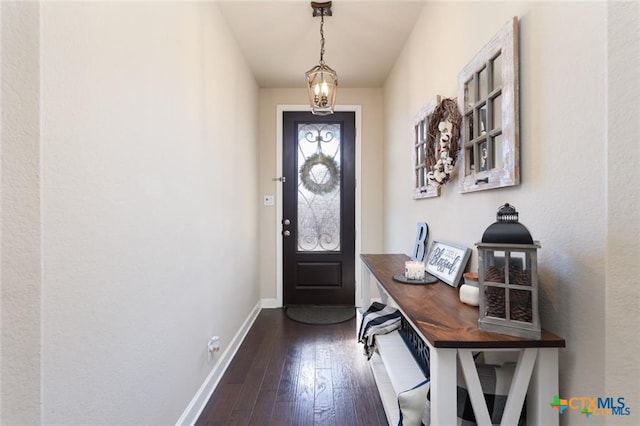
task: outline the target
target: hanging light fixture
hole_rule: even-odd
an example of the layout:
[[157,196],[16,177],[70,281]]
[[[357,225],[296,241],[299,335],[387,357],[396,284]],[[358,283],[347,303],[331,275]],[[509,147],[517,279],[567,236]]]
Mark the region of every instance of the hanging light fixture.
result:
[[332,16],[331,6],[333,2],[329,1],[320,3],[316,2],[311,2],[314,17],[321,16],[320,30],[321,42],[320,59],[319,64],[310,69],[306,74],[310,103],[312,109],[312,113],[318,115],[325,115],[332,114],[334,110],[338,84],[337,77],[337,73],[324,62],[325,43],[323,27],[324,21],[324,16]]

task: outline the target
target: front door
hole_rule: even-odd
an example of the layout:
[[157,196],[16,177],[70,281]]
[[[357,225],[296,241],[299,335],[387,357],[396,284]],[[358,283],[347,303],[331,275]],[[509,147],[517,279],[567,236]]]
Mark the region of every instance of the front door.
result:
[[326,116],[317,116],[307,112],[283,112],[283,175],[286,179],[283,184],[283,212],[282,227],[283,249],[283,302],[285,306],[298,305],[333,305],[354,306],[355,300],[355,112],[339,112]]

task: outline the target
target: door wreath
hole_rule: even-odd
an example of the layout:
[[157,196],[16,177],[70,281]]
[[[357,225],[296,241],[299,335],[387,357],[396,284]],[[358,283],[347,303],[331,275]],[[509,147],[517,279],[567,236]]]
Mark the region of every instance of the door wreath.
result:
[[[428,128],[426,145],[427,149],[425,157],[425,164],[428,170],[427,176],[429,183],[435,186],[441,186],[449,181],[453,172],[459,148],[460,128],[462,117],[458,109],[456,101],[445,97],[435,109],[431,117]],[[436,147],[435,138],[439,133],[439,142]]]
[[[340,175],[338,165],[334,159],[322,153],[317,153],[308,157],[300,169],[300,180],[305,188],[312,193],[320,195],[330,193],[338,186]],[[311,176],[311,172],[314,166],[319,165],[326,167],[328,178],[322,182],[319,182]]]

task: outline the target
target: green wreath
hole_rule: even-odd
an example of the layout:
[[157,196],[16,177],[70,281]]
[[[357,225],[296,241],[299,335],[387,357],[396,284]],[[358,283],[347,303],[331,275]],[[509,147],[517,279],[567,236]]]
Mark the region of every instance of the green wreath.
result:
[[[313,194],[326,194],[331,192],[338,186],[339,180],[339,171],[338,166],[333,158],[332,158],[320,153],[316,153],[308,157],[304,164],[300,167],[300,179],[304,187]],[[328,169],[329,177],[326,182],[320,183],[316,182],[311,176],[311,169],[317,165],[322,165]]]

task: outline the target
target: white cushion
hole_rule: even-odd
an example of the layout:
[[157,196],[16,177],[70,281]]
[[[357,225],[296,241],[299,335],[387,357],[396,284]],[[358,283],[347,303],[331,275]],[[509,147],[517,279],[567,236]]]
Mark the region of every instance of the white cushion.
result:
[[420,426],[429,387],[429,383],[412,354],[397,330],[383,335],[376,335],[376,349],[379,354],[390,382],[396,395],[401,418],[400,425],[407,426]]
[[424,375],[398,331],[394,331],[384,335],[376,335],[376,347],[383,361],[389,377],[394,389],[398,393],[411,389],[425,380]]
[[422,424],[422,420],[425,408],[425,403],[429,389],[430,382],[426,379],[416,387],[398,394],[398,403],[401,415],[399,426],[419,426]]

